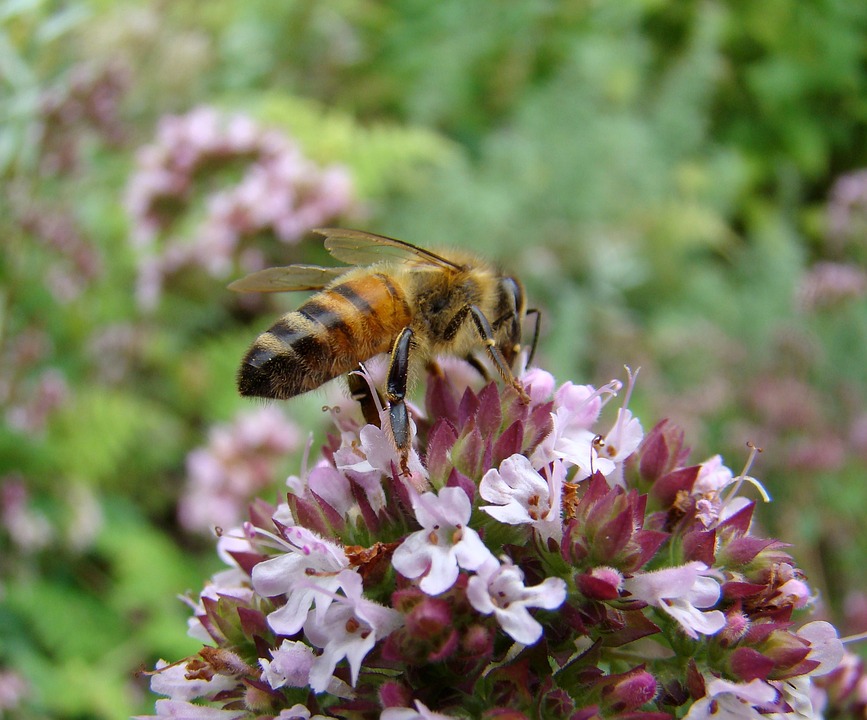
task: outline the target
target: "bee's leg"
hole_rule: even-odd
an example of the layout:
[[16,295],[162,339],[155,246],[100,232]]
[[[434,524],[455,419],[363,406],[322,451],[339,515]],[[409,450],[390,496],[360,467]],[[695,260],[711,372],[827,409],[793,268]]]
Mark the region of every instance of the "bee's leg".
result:
[[[541,311],[535,308],[525,310],[525,317],[535,316],[534,330],[526,365],[528,368],[530,366],[534,357],[537,347],[540,331],[540,323]],[[498,329],[506,322],[511,321],[514,325],[517,313],[509,312],[500,317],[490,325],[494,331]],[[518,354],[522,348],[518,340],[513,349],[514,355]],[[519,339],[520,335],[519,328],[515,328],[513,332],[514,336]]]
[[356,372],[347,373],[347,382],[351,397],[359,403],[365,422],[380,427],[380,418],[376,400],[373,395],[374,390],[368,380],[360,374]]
[[464,360],[473,367],[486,382],[490,382],[492,378],[487,368],[474,353],[469,353],[465,356]]
[[407,327],[402,330],[394,344],[392,350],[386,385],[386,395],[389,405],[389,419],[395,444],[400,456],[401,473],[407,477],[411,474],[408,467],[408,460],[411,444],[409,415],[405,401],[409,363],[409,356],[413,333],[412,329]]
[[529,397],[521,383],[515,377],[501,350],[497,345],[491,325],[484,313],[476,305],[467,305],[460,309],[452,319],[446,329],[445,334],[446,340],[453,340],[468,314],[469,314],[485,346],[487,352],[503,381],[512,386],[524,402],[529,403]]
[[540,325],[541,313],[538,309],[532,308],[534,309],[527,309],[525,315],[527,317],[532,314],[535,316],[534,330],[529,353],[526,364],[528,368],[531,364],[536,351],[540,332]]

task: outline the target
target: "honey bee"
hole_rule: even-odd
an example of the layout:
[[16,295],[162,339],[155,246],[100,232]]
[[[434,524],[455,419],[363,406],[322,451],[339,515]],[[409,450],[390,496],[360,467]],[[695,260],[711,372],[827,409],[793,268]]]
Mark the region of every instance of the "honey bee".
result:
[[[528,313],[523,286],[517,278],[504,274],[477,257],[458,251],[435,253],[389,237],[349,229],[322,229],[313,231],[324,236],[325,247],[332,256],[349,266],[335,267],[296,265],[263,269],[228,285],[236,292],[318,291],[295,311],[287,313],[256,339],[245,355],[236,378],[240,395],[284,400],[305,393],[357,368],[360,364],[380,353],[391,352],[385,390],[392,433],[405,475],[411,440],[409,418],[405,402],[408,378],[417,366],[445,354],[474,359],[473,351],[483,347],[500,376],[528,403],[527,395],[511,368],[520,351],[523,322]],[[537,321],[532,349],[539,333]]]

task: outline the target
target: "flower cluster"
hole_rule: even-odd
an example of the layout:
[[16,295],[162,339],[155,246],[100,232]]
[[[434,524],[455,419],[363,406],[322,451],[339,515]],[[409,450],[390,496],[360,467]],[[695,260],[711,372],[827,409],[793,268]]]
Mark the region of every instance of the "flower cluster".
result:
[[208,446],[193,449],[186,458],[187,480],[178,507],[179,523],[190,532],[211,532],[215,526],[224,528],[234,526],[242,520],[247,503],[258,493],[271,486],[276,468],[286,455],[295,452],[301,444],[301,432],[277,407],[268,406],[240,414],[232,423],[216,426],[210,430]]
[[0,404],[4,409],[3,418],[8,426],[23,434],[39,435],[44,432],[49,420],[56,411],[64,405],[69,395],[68,385],[64,375],[57,368],[47,365],[53,350],[49,337],[44,331],[29,327],[7,336],[5,345],[0,351]]
[[[280,132],[263,128],[250,118],[239,114],[226,117],[210,107],[199,107],[185,115],[163,117],[154,142],[138,151],[136,170],[127,187],[126,205],[133,222],[133,241],[141,253],[138,283],[138,299],[143,308],[156,305],[165,279],[185,269],[203,267],[214,277],[226,278],[235,267],[247,271],[261,269],[265,260],[257,250],[242,247],[242,239],[267,232],[283,243],[295,243],[308,229],[326,224],[350,212],[354,206],[352,183],[347,170],[341,166],[317,167],[292,140]],[[221,189],[214,189],[217,172],[242,168],[241,178]],[[194,231],[179,232],[182,219],[196,214],[190,206],[204,208]]]
[[798,305],[807,312],[839,306],[849,300],[856,300],[864,297],[867,292],[867,272],[854,263],[842,263],[825,261],[814,264],[805,274],[800,283],[797,292]]
[[[379,426],[362,423],[346,412],[334,413],[336,432],[328,438],[320,458],[289,479],[287,500],[275,507],[258,500],[250,509],[250,522],[221,536],[218,549],[230,568],[215,576],[196,602],[189,633],[207,644],[197,656],[156,670],[151,688],[168,698],[157,701],[157,717],[218,718],[354,718],[392,720],[459,718],[612,718],[811,717],[811,678],[834,670],[844,654],[835,629],[825,622],[797,623],[794,613],[812,602],[810,589],[781,542],[750,533],[754,505],[740,490],[764,493],[757,480],[730,472],[718,457],[688,465],[681,430],[663,421],[646,434],[626,405],[634,377],[599,387],[556,383],[548,373],[533,369],[522,376],[526,397],[492,383],[477,390],[455,373],[433,370],[427,379],[424,408],[413,408],[415,447],[402,474],[385,413]],[[625,397],[614,412],[603,409],[617,395]]]
[[69,172],[77,167],[81,150],[81,138],[83,128],[95,132],[104,143],[116,147],[125,140],[127,132],[120,114],[120,104],[130,83],[130,73],[121,64],[112,63],[101,67],[88,64],[81,64],[73,68],[64,82],[44,92],[39,100],[41,155],[42,169],[48,175]]
[[32,243],[45,249],[49,263],[43,279],[45,287],[59,303],[67,303],[76,299],[103,274],[103,258],[93,242],[78,229],[75,215],[67,209],[36,202],[15,191],[10,196],[17,224]]
[[867,222],[867,170],[862,169],[839,176],[831,188],[827,210],[827,237],[833,248],[839,252],[850,244],[863,242],[865,226]]

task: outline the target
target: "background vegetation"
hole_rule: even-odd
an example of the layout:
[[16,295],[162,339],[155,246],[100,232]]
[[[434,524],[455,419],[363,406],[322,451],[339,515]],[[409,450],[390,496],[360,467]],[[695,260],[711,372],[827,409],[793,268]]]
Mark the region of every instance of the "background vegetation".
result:
[[305,230],[324,223],[357,226],[424,244],[466,246],[519,272],[544,321],[538,362],[564,380],[601,385],[628,365],[642,367],[634,408],[647,425],[666,416],[684,425],[696,462],[717,451],[737,471],[749,439],[765,449],[753,473],[765,481],[776,501],[758,513],[769,532],[793,544],[826,613],[844,631],[867,630],[867,532],[863,519],[867,498],[867,238],[867,5],[849,0],[524,0],[520,2],[301,0],[204,3],[8,0],[0,4],[0,575],[0,710],[11,717],[116,718],[153,707],[138,668],[198,647],[182,635],[187,609],[175,596],[197,590],[217,565],[207,527],[189,508],[230,520],[250,493],[276,498],[288,473],[299,471],[306,433],[320,427],[325,391],[287,404],[275,419],[234,395],[234,368],[251,339],[297,299],[283,297],[251,302],[225,291],[225,282],[257,264],[326,260]]

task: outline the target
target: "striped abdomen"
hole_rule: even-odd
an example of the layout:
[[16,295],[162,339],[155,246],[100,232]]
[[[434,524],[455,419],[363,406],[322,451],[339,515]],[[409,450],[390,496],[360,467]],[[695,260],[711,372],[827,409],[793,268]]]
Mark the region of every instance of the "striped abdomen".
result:
[[259,336],[244,358],[238,376],[238,387],[241,395],[285,399],[309,391],[340,375],[357,368],[358,363],[380,353],[389,351],[398,333],[411,322],[411,312],[403,292],[384,273],[372,273],[341,282],[313,296],[296,311],[287,313],[267,331]]

